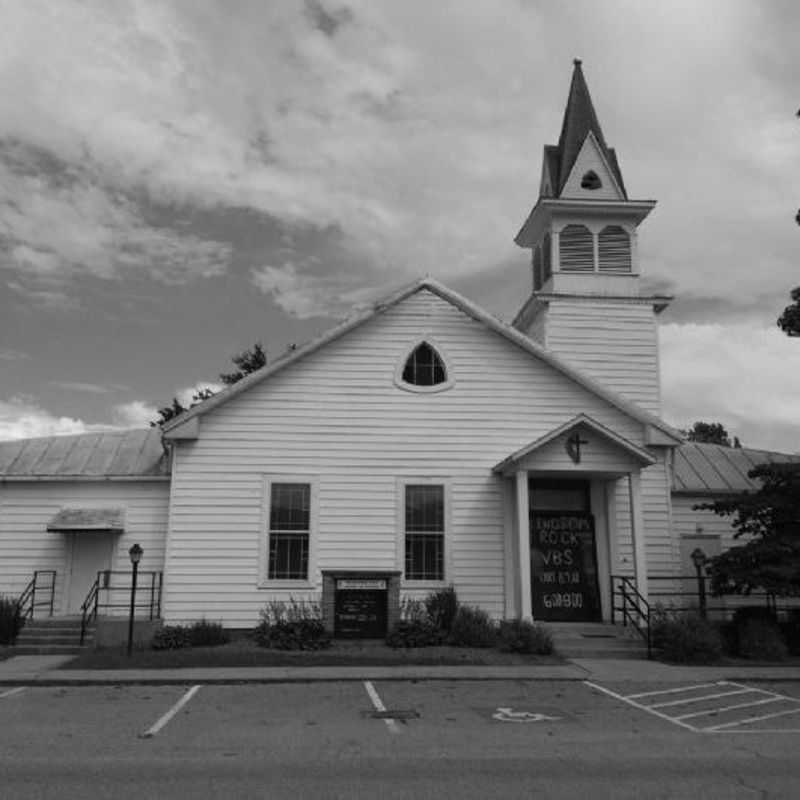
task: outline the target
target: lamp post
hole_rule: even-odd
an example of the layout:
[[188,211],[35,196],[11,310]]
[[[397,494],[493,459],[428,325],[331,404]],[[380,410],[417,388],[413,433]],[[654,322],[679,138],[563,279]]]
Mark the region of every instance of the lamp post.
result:
[[705,553],[701,548],[697,547],[692,552],[690,556],[695,567],[698,585],[699,611],[702,618],[706,619],[707,615],[705,577],[702,572],[707,559]]
[[129,555],[132,566],[132,579],[129,622],[127,652],[129,657],[132,653],[134,624],[136,586],[137,588],[138,565],[143,554],[143,550],[139,544],[135,543],[129,550]]

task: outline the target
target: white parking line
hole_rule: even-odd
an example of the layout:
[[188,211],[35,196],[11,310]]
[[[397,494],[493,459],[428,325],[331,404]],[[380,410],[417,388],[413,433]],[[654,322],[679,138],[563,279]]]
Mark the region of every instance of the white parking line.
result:
[[629,699],[636,699],[656,695],[677,693],[713,687],[717,687],[721,684],[718,682],[684,687],[680,687],[654,691],[645,692],[629,695],[626,697]]
[[[386,712],[386,708],[376,690],[370,681],[365,681],[364,684],[366,690],[376,710],[380,712]],[[391,732],[396,734],[400,732],[395,719],[386,717],[384,721]]]
[[[747,729],[743,726],[784,716],[800,713],[800,699],[730,681],[723,680],[712,684],[702,684],[627,695],[623,695],[589,681],[584,681],[585,684],[636,708],[697,733],[800,733],[800,729]],[[717,716],[724,713],[778,702],[793,704],[793,708],[785,709],[771,713],[748,717],[717,724],[708,725],[709,720],[700,728],[685,721],[711,715]],[[766,696],[761,699],[730,705],[720,705],[700,711],[673,716],[658,709],[718,700],[734,695],[749,694]],[[638,699],[690,692],[712,687],[722,689],[726,687],[736,687],[731,691],[721,691],[713,694],[697,695],[661,702],[649,704],[638,702]]]
[[738,725],[743,725],[796,713],[800,713],[800,707],[797,708],[783,711],[772,714],[755,717],[751,717],[740,721],[726,723],[708,728],[706,730],[713,732],[734,727]]
[[717,708],[681,715],[674,718],[682,720],[706,715],[715,714],[761,705],[782,701],[781,697],[776,696],[756,701]]
[[0,699],[12,696],[20,693],[24,691],[28,687],[19,687],[0,693]]
[[156,735],[191,699],[200,689],[202,685],[195,685],[188,690],[173,707],[164,714],[151,728],[140,734],[140,738],[150,738]]
[[656,710],[646,705],[641,704],[625,696],[619,694],[597,684],[584,680],[584,684],[589,686],[630,705],[634,707],[647,712],[692,731],[700,733],[700,729]]
[[675,706],[694,702],[698,702],[751,692],[756,691],[747,688],[732,691],[700,696],[694,696],[677,700],[661,703],[646,706],[651,709]]

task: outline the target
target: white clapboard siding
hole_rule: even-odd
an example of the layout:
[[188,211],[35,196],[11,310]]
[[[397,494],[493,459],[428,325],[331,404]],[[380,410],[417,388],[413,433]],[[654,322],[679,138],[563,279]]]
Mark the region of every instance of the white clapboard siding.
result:
[[558,299],[552,300],[549,305],[547,320],[547,347],[609,388],[632,400],[653,413],[658,414],[660,405],[660,388],[657,329],[652,307],[648,304],[626,303],[596,298],[591,303]]
[[31,579],[35,570],[55,569],[57,573],[55,613],[63,612],[65,576],[70,567],[70,537],[78,534],[46,531],[47,524],[59,510],[65,507],[122,507],[125,513],[125,533],[109,535],[116,541],[111,569],[130,571],[129,548],[138,541],[144,552],[139,568],[144,571],[162,571],[169,496],[169,482],[99,481],[70,482],[60,481],[46,482],[27,482],[9,482],[0,486],[0,562],[3,566],[0,593],[17,597]]
[[[252,626],[266,600],[319,596],[321,569],[402,569],[400,479],[440,479],[447,485],[449,511],[446,538],[447,582],[453,582],[463,602],[480,604],[496,617],[504,612],[504,568],[502,484],[491,468],[508,455],[582,412],[637,444],[643,445],[643,425],[432,294],[424,290],[200,418],[200,439],[177,444],[172,490],[165,595],[165,616],[174,622],[208,616],[232,626]],[[312,535],[312,581],[292,588],[274,588],[262,580],[266,518],[264,476],[307,476],[317,489],[319,513]],[[439,393],[413,393],[396,387],[394,377],[404,353],[424,337],[443,355],[454,387]],[[427,587],[409,583],[402,591],[413,596],[425,595]],[[216,572],[207,568],[216,560]]]
[[[671,532],[672,528],[667,478],[667,469],[663,456],[656,451],[659,456],[658,462],[642,470],[641,475],[642,505],[648,574],[667,574],[673,569],[676,556],[676,546]],[[612,574],[634,576],[634,558],[631,533],[628,479],[624,478],[615,482],[616,512],[616,544],[617,562],[611,565]]]

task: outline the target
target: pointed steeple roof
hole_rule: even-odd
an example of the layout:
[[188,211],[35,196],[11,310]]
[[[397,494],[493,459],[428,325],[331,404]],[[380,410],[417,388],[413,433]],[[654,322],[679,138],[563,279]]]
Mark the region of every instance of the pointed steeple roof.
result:
[[548,146],[544,154],[551,166],[557,188],[556,197],[560,195],[589,132],[593,134],[612,171],[623,193],[627,199],[623,181],[614,150],[606,144],[582,69],[582,60],[574,59],[574,68],[560,135],[557,147]]

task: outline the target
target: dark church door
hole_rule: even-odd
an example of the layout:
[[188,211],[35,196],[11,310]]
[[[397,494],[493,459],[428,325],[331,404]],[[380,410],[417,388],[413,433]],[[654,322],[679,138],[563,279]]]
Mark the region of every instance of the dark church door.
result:
[[530,516],[532,612],[535,620],[585,622],[602,620],[598,583],[594,518],[589,509],[589,484],[581,481],[549,482],[532,481],[531,486],[531,512]]

